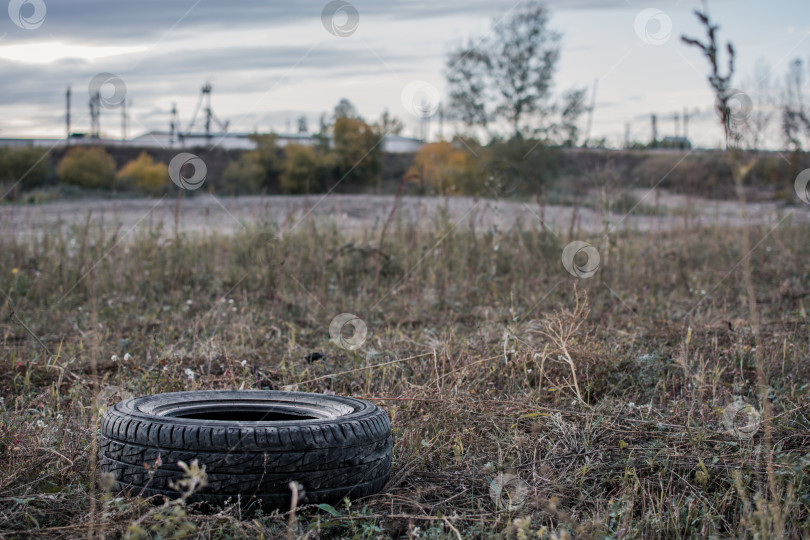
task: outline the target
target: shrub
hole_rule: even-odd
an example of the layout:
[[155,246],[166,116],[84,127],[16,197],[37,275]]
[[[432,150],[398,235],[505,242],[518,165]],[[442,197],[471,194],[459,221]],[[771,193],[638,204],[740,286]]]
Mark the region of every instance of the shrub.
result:
[[287,194],[319,192],[322,188],[322,178],[324,171],[324,162],[312,147],[296,144],[288,144],[284,149],[286,158],[280,181],[282,192]]
[[358,118],[338,117],[332,127],[334,147],[331,160],[335,163],[336,182],[342,180],[344,184],[363,185],[379,185],[381,179],[382,165],[380,135],[370,126]]
[[416,153],[412,164],[406,174],[406,180],[418,183],[420,193],[426,193],[432,190],[442,195],[457,194],[463,191],[465,177],[471,176],[471,155],[468,151],[458,147],[448,141],[442,141],[425,145]]
[[223,192],[227,194],[256,193],[260,191],[267,178],[267,171],[258,158],[257,152],[256,151],[245,152],[236,160],[227,165],[223,173],[220,185]]
[[646,155],[644,159],[633,168],[632,175],[638,178],[641,186],[655,186],[683,193],[699,194],[712,197],[731,197],[735,195],[731,170],[728,163],[722,156],[712,152],[684,155],[677,153],[667,153]]
[[498,196],[531,195],[539,193],[557,176],[559,169],[557,153],[547,145],[546,141],[514,137],[508,140],[496,140],[490,143],[483,156],[482,165],[486,180],[485,193],[494,193]]
[[256,149],[250,153],[262,168],[264,172],[260,187],[273,190],[277,187],[282,168],[282,163],[284,152],[278,145],[277,135],[271,134],[264,134],[262,135],[254,135],[250,137],[256,144]]
[[116,178],[117,182],[125,185],[131,185],[137,189],[150,193],[159,193],[165,190],[169,180],[167,166],[161,162],[156,163],[148,153],[142,152],[136,159],[129,162],[120,170]]
[[[43,185],[53,174],[52,164],[47,151],[38,148],[30,147],[15,148],[11,147],[2,147],[0,151],[0,185],[8,184],[14,192],[12,198],[16,199],[18,189],[27,189]],[[3,194],[7,189],[2,189]]]
[[116,168],[113,158],[101,147],[77,147],[68,151],[58,165],[57,174],[60,182],[91,189],[110,188],[115,178]]

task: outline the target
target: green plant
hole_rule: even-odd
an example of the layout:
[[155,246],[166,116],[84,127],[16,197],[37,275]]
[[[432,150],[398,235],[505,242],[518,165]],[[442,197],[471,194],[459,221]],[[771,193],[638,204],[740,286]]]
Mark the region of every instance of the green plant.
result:
[[331,128],[333,142],[332,161],[335,166],[335,175],[334,182],[344,181],[348,184],[363,186],[378,184],[381,179],[382,164],[381,159],[380,134],[376,133],[371,127],[359,118],[338,116]]
[[266,170],[259,159],[257,152],[244,152],[238,159],[228,164],[224,170],[220,184],[220,189],[227,194],[252,193],[259,192],[262,187],[266,184],[268,175]]
[[424,145],[415,155],[412,163],[405,176],[407,180],[418,184],[420,193],[437,193],[443,195],[448,195],[461,193],[465,183],[464,179],[472,174],[471,166],[472,154],[458,145],[445,141],[438,142]]
[[60,182],[90,189],[111,188],[115,177],[116,167],[113,159],[102,147],[76,147],[69,150],[58,164],[57,173]]
[[319,192],[323,190],[325,170],[323,159],[313,147],[290,143],[284,149],[285,160],[282,174],[280,178],[280,186],[283,193],[292,194],[306,194]]
[[16,199],[20,188],[25,190],[43,185],[54,175],[49,152],[43,149],[31,147],[0,147],[0,187],[4,184],[11,186],[14,192],[12,199]]
[[167,166],[163,163],[156,163],[152,157],[146,152],[141,152],[137,158],[127,163],[118,173],[116,177],[117,184],[122,186],[131,185],[137,189],[152,194],[160,193],[166,190],[169,182],[168,171]]

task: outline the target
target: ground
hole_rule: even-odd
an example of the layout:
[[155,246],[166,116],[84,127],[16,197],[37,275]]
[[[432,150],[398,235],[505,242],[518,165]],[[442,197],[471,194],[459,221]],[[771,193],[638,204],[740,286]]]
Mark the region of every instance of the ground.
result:
[[[602,214],[598,204],[577,209],[488,200],[330,197],[309,199],[310,212],[287,210],[307,200],[275,198],[216,199],[207,197],[0,207],[0,288],[4,304],[0,336],[0,537],[72,537],[85,536],[260,538],[504,538],[803,537],[810,533],[808,382],[810,275],[807,206],[751,205],[752,287],[745,287],[742,221],[733,204],[690,199],[669,215],[667,194],[641,200],[630,216]],[[386,408],[393,423],[395,460],[390,484],[378,495],[331,508],[299,507],[294,514],[230,507],[211,515],[181,503],[158,505],[118,496],[96,470],[97,422],[106,407],[129,395],[198,388],[291,388],[364,397]],[[358,315],[369,329],[359,348],[349,351],[330,338],[329,324],[340,312]],[[563,265],[564,246],[575,240],[589,242],[599,255],[599,269],[589,278],[575,276],[582,254]],[[757,393],[757,355],[762,355],[770,408],[764,409]],[[502,502],[495,488],[506,480],[514,499]],[[751,291],[755,295],[760,324],[751,317]]]
[[[62,201],[36,205],[0,206],[0,233],[24,235],[45,230],[56,225],[82,225],[88,221],[108,227],[120,227],[122,234],[157,227],[172,233],[176,231],[194,233],[245,231],[245,227],[270,224],[287,230],[296,228],[303,221],[330,224],[349,234],[365,231],[392,217],[413,222],[429,222],[439,212],[444,212],[453,223],[485,229],[494,227],[507,228],[520,224],[531,227],[543,222],[549,230],[591,234],[603,232],[606,224],[610,230],[643,231],[688,226],[726,225],[740,226],[743,222],[737,202],[676,194],[663,189],[634,189],[621,196],[615,194],[611,197],[595,191],[584,197],[579,205],[544,204],[529,200],[514,201],[466,197],[402,197],[362,195],[262,196],[220,197],[203,194],[193,196],[153,198],[125,198],[113,202],[107,199]],[[757,202],[748,204],[749,221],[774,225],[789,212],[794,221],[810,222],[810,208],[787,206],[784,202]]]

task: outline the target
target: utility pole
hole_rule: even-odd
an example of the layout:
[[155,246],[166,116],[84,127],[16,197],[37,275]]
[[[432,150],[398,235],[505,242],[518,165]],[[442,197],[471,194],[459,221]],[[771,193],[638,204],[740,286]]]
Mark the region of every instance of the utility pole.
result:
[[591,102],[588,113],[588,117],[587,124],[583,146],[588,146],[590,139],[591,132],[595,108],[597,91],[598,85],[598,79],[594,79],[593,88],[591,98]]
[[[422,142],[426,142],[429,135],[430,127],[430,117],[427,112],[423,112],[419,117],[418,122],[418,137]],[[430,104],[425,100],[420,103],[420,111],[430,111]]]
[[656,114],[653,113],[651,116],[652,130],[652,140],[651,144],[654,148],[655,147],[657,146],[657,118]]
[[121,140],[124,141],[127,139],[127,107],[126,98],[122,101],[121,108],[122,106],[121,129]]
[[688,139],[688,122],[691,115],[689,114],[688,109],[687,107],[684,107],[683,116],[683,127],[684,125],[683,133],[684,139]]
[[439,115],[439,140],[443,140],[443,131],[444,117],[444,113],[443,104],[441,103],[440,102],[438,111]]
[[631,128],[629,122],[626,122],[625,124],[624,145],[625,149],[629,148],[630,146],[630,132]]
[[98,91],[90,95],[90,104],[91,127],[91,137],[98,139],[100,136],[100,114],[101,110],[100,92]]
[[176,140],[180,126],[178,117],[178,113],[176,103],[173,102],[171,112],[169,141],[171,146],[173,146]]
[[673,117],[675,125],[675,137],[679,137],[680,135],[680,116],[678,112],[673,113]]
[[71,127],[71,88],[72,87],[68,86],[66,92],[66,145],[70,145]]

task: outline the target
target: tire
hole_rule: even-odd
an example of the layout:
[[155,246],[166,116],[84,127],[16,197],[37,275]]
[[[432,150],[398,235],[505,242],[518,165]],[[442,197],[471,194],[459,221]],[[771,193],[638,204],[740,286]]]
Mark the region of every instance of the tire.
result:
[[[215,506],[238,502],[244,506],[259,500],[264,508],[290,509],[292,497],[289,482],[296,481],[303,486],[303,496],[299,495],[299,504],[336,503],[345,497],[358,498],[377,493],[387,483],[392,459],[392,438],[389,419],[385,411],[372,404],[359,399],[310,393],[273,391],[238,391],[224,390],[167,393],[124,400],[107,410],[101,422],[99,451],[101,471],[113,474],[118,490],[144,496],[161,495],[176,497],[180,494],[170,486],[184,476],[179,461],[189,464],[195,459],[205,466],[208,484],[188,500]],[[151,475],[145,465],[153,467],[159,456],[161,464]]]

